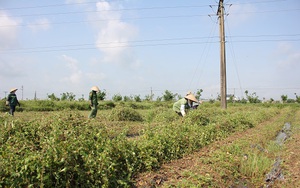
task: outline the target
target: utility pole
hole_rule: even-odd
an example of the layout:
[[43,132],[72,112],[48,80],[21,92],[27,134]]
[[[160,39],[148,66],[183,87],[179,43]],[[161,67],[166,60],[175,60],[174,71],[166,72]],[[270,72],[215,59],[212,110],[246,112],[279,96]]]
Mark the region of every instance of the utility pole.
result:
[[22,92],[22,101],[23,99],[23,89],[24,89],[22,84],[21,88]]
[[221,108],[225,109],[227,108],[227,104],[226,97],[227,93],[226,76],[226,65],[225,42],[225,38],[224,19],[224,9],[223,0],[220,0],[219,3],[218,9],[218,13],[217,14],[219,18],[220,34],[220,81],[221,87],[220,91],[221,95]]

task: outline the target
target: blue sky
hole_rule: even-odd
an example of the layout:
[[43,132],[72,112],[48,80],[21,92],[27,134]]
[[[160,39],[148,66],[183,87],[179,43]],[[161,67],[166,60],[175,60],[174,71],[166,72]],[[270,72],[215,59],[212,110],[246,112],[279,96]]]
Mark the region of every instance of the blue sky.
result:
[[[108,99],[117,94],[124,96],[139,95],[143,98],[153,92],[156,96],[162,96],[165,90],[183,95],[188,91],[195,92],[199,89],[203,89],[202,98],[216,98],[220,92],[220,59],[219,28],[217,16],[218,1],[214,0],[201,1],[197,0],[106,0],[54,0],[50,1],[42,0],[0,0],[0,99],[13,87],[19,88],[17,94],[19,99],[33,99],[35,94],[41,99],[46,99],[48,94],[54,93],[57,97],[66,92],[73,92],[78,99],[83,96],[87,98],[90,88],[95,85],[106,90]],[[286,95],[290,98],[295,98],[294,92],[300,95],[300,25],[297,20],[300,16],[300,2],[296,0],[224,0],[226,13],[225,22],[226,45],[227,81],[227,94],[234,94],[239,97],[244,97],[245,89],[251,93],[255,92],[260,99],[279,99],[282,94]]]

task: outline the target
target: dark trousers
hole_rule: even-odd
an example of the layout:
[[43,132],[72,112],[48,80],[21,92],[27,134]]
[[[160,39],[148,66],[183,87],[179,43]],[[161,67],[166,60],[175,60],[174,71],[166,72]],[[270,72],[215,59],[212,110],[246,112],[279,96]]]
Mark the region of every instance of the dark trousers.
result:
[[13,117],[15,110],[16,106],[14,105],[10,105],[10,112],[9,112]]
[[89,118],[95,118],[97,114],[97,105],[93,105],[91,108],[91,111],[89,115]]

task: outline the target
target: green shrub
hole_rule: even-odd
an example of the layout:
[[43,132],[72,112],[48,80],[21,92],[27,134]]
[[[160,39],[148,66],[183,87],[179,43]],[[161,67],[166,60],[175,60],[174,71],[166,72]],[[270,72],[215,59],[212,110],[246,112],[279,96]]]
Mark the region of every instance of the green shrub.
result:
[[[137,173],[147,170],[159,168],[161,164],[167,161],[179,158],[217,140],[225,137],[240,129],[246,129],[249,125],[254,126],[258,123],[275,115],[279,112],[278,108],[268,108],[256,106],[249,108],[234,107],[225,111],[215,107],[200,108],[189,114],[183,123],[176,121],[179,117],[170,109],[163,107],[151,110],[149,120],[164,122],[157,126],[148,125],[138,139],[128,139],[124,133],[112,137],[105,123],[88,119],[75,110],[67,110],[53,113],[49,116],[36,115],[29,121],[15,118],[5,114],[0,115],[0,153],[1,157],[0,164],[0,187],[133,187],[132,179]],[[110,119],[118,121],[142,121],[142,116],[134,109],[127,107],[118,107],[111,110]],[[245,173],[252,168],[245,164]],[[198,126],[203,124],[207,126]]]
[[113,121],[143,121],[143,119],[140,113],[139,114],[136,110],[126,107],[122,107],[117,108],[114,108],[111,112],[110,117],[109,119]]

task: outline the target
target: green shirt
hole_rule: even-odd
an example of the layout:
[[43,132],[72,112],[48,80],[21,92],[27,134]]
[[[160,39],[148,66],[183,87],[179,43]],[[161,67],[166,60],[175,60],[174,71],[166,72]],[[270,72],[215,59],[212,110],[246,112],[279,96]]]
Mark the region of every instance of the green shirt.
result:
[[8,96],[7,100],[9,103],[9,105],[15,106],[19,104],[18,99],[17,101],[17,97],[15,93],[10,93]]
[[98,104],[98,100],[96,91],[91,91],[89,95],[89,99],[90,101],[92,106],[97,106]]
[[185,106],[185,110],[188,106],[188,100],[185,98],[183,98],[179,100],[173,104],[173,110],[176,112],[181,112],[181,106],[184,105]]

